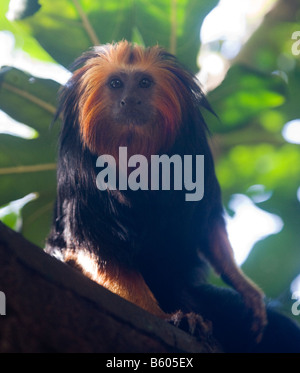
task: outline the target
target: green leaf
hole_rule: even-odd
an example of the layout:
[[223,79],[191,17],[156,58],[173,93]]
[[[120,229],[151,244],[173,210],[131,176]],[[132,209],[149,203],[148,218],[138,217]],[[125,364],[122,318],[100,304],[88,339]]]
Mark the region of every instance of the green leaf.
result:
[[[51,80],[36,79],[16,69],[10,68],[0,69],[0,108],[20,122],[24,123],[38,131],[39,136],[30,140],[5,134],[0,135],[0,176],[1,180],[0,187],[0,204],[4,204],[22,197],[33,192],[38,194],[39,198],[25,208],[23,217],[25,222],[30,218],[30,225],[24,224],[23,234],[32,241],[43,246],[42,235],[44,239],[49,229],[53,202],[55,198],[56,180],[55,172],[56,166],[56,151],[59,126],[55,125],[51,130],[50,126],[55,112],[55,103],[59,85]],[[32,210],[34,206],[40,213]]]
[[240,145],[232,147],[227,156],[220,159],[217,164],[217,174],[227,200],[231,194],[239,192],[248,194],[247,189],[252,185],[264,185],[267,190],[279,190],[286,195],[290,195],[294,199],[296,195],[296,191],[300,184],[300,154],[298,145],[288,144],[286,143],[279,147],[271,144],[262,143],[253,146],[249,145]]
[[21,211],[24,206],[31,201],[37,198],[37,197],[38,196],[33,193],[30,194],[18,200],[11,202],[7,205],[0,207],[0,220],[11,228],[19,232],[22,227],[22,218]]
[[280,77],[274,75],[261,73],[256,70],[245,67],[246,66],[234,65],[228,72],[221,85],[209,94],[208,97],[213,108],[219,116],[220,120],[213,118],[209,120],[210,126],[213,132],[225,132],[232,131],[250,124],[251,120],[268,109],[277,107],[281,105],[285,102],[286,84]]
[[21,21],[13,22],[16,28],[22,30],[23,34],[35,38],[56,61],[65,66],[69,66],[75,58],[94,45],[118,41],[124,38],[130,41],[143,41],[146,46],[159,44],[178,56],[181,61],[193,71],[197,71],[196,57],[200,46],[200,27],[204,18],[211,9],[216,5],[217,1],[179,0],[158,0],[154,1],[146,0],[120,0],[85,1],[75,0],[71,1],[53,0],[42,2],[42,8],[34,15]]
[[0,111],[0,133],[4,133],[21,137],[29,139],[33,139],[38,137],[38,132],[32,128],[22,123],[16,121],[12,118],[2,111]]

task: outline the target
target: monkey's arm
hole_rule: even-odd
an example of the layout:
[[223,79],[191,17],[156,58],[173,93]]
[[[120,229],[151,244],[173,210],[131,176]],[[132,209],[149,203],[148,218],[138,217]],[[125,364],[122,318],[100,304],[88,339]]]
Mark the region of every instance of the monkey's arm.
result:
[[209,238],[210,245],[205,255],[209,260],[216,272],[221,275],[222,279],[240,293],[244,301],[245,306],[250,310],[253,318],[251,330],[257,337],[257,341],[261,340],[263,331],[267,323],[267,318],[264,301],[263,302],[264,295],[262,291],[242,272],[235,262],[232,249],[228,238],[225,226],[222,222],[215,225],[210,233]]

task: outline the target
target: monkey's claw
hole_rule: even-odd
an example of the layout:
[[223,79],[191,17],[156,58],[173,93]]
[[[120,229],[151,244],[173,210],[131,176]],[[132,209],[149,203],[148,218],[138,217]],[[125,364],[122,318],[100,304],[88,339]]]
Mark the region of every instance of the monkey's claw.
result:
[[192,312],[188,313],[183,313],[182,311],[178,311],[173,314],[170,317],[167,321],[194,336],[198,338],[198,339],[209,338],[212,336],[212,325],[210,321],[204,319],[198,314]]

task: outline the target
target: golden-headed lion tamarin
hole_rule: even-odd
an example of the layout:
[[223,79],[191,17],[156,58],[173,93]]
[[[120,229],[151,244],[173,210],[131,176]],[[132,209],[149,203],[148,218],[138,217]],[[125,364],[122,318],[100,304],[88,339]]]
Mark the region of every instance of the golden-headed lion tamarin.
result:
[[[80,269],[85,274],[108,289],[154,314],[166,318],[177,311],[199,313],[212,322],[213,332],[227,351],[251,350],[268,344],[265,337],[261,339],[267,320],[262,292],[240,270],[235,263],[226,232],[219,185],[215,175],[213,160],[206,136],[207,129],[200,109],[210,107],[194,76],[181,66],[175,57],[159,47],[145,48],[123,41],[118,43],[95,47],[81,56],[75,63],[76,71],[62,90],[59,112],[62,116],[63,124],[61,132],[58,165],[58,186],[53,227],[47,243],[47,251]],[[153,155],[190,156],[193,161],[198,154],[204,155],[204,195],[200,200],[186,201],[184,191],[174,187],[175,180],[170,171],[170,190],[142,188],[136,190],[117,188],[98,190],[96,181],[98,172],[97,157],[108,155],[114,158],[119,168],[129,173],[129,165],[121,166],[123,160],[118,158],[120,147],[126,147],[128,156],[140,155],[150,163]],[[207,261],[211,264],[227,283],[237,290],[219,289],[205,283]],[[192,178],[196,172],[196,162],[192,162]],[[153,174],[145,172],[149,183]],[[265,335],[271,335],[268,326]],[[136,162],[133,171],[139,169]],[[160,176],[165,177],[160,169]]]

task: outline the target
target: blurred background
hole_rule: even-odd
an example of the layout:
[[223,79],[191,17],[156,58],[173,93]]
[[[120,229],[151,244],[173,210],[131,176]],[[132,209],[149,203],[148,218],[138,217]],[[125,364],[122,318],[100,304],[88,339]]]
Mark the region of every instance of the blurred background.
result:
[[[197,75],[218,118],[204,112],[211,134],[211,146],[215,157],[217,174],[222,188],[229,235],[239,265],[263,290],[269,299],[291,317],[300,322],[300,306],[292,309],[296,297],[300,298],[300,34],[300,0],[71,0],[1,0],[0,11],[0,220],[42,248],[50,227],[56,184],[56,156],[59,125],[50,126],[56,109],[58,88],[71,76],[67,66],[84,51],[94,45],[125,39],[147,46],[159,44],[177,56],[184,65]],[[212,282],[221,283],[213,275]]]

